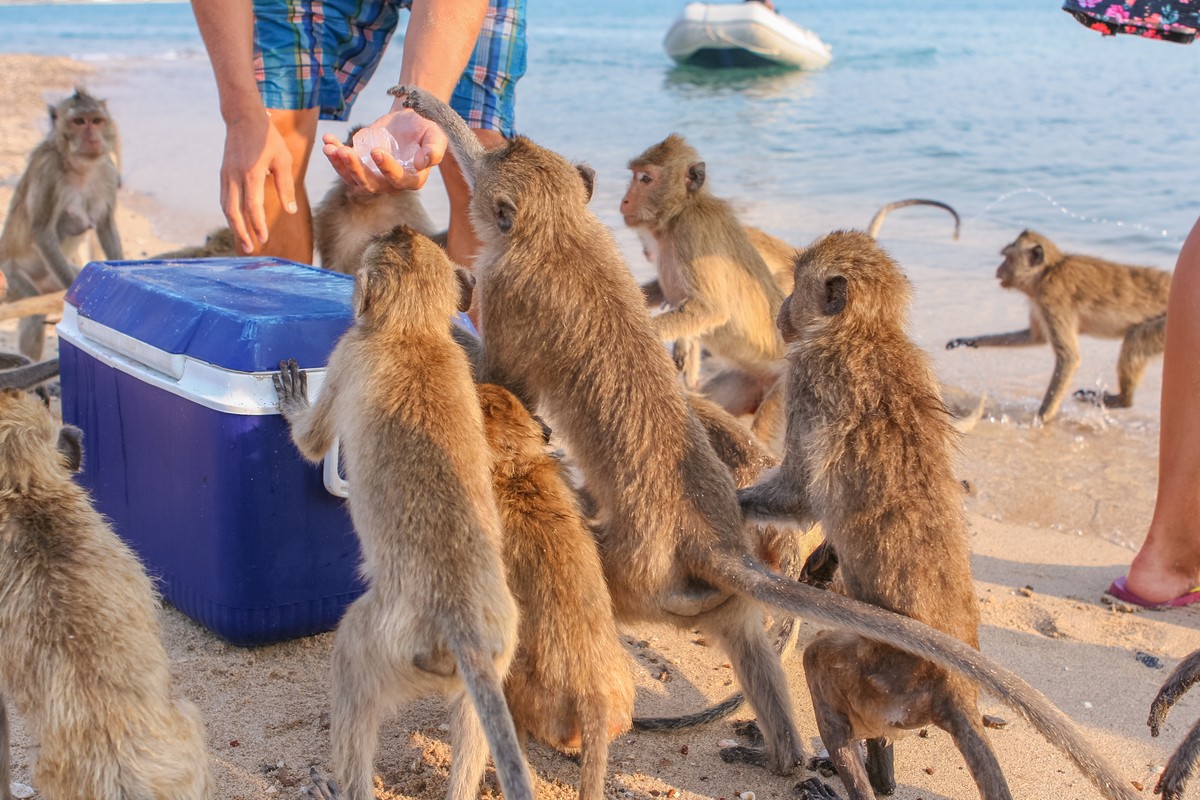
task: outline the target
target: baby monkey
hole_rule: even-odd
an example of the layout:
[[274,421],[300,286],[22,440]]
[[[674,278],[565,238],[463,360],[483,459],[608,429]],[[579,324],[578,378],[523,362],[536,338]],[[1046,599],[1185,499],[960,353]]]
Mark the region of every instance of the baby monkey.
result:
[[1053,242],[1038,233],[1028,229],[1002,250],[1004,260],[995,273],[1002,287],[1018,289],[1030,298],[1030,323],[1027,329],[1015,332],[952,339],[945,347],[1024,346],[1050,343],[1055,355],[1055,369],[1036,417],[1044,423],[1056,415],[1069,383],[1080,363],[1078,335],[1123,339],[1117,367],[1119,393],[1078,390],[1076,398],[1112,408],[1126,408],[1132,405],[1134,392],[1150,360],[1163,352],[1167,301],[1171,279],[1170,273],[1152,268],[1124,265],[1088,256],[1062,253]]
[[4,639],[0,660],[0,797],[9,798],[6,699],[15,703],[31,738],[39,744],[32,780],[44,798],[161,798],[165,800],[203,800],[211,796],[208,758],[199,714],[191,703],[171,700],[168,658],[160,638],[154,588],[133,552],[117,537],[70,475],[82,464],[81,431],[71,426],[58,426],[39,397],[21,390],[0,389],[0,553],[0,630]]
[[630,728],[634,697],[633,674],[619,637],[595,540],[585,524],[560,464],[546,452],[546,429],[533,419],[515,396],[501,386],[485,384],[478,387],[486,434],[492,455],[492,479],[504,533],[503,553],[510,586],[521,612],[518,645],[504,688],[517,730],[559,750],[581,750],[580,800],[603,800],[609,739]]

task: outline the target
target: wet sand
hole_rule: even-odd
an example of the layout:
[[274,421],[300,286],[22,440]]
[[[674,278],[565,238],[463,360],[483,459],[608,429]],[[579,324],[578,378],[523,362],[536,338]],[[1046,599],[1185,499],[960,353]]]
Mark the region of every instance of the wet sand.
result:
[[[1100,601],[1104,588],[1123,571],[1143,535],[1153,504],[1159,367],[1152,367],[1134,409],[1123,416],[1074,407],[1061,421],[1037,430],[1028,424],[1049,374],[1050,354],[1037,348],[1000,354],[940,350],[948,337],[987,330],[995,316],[1021,325],[1020,303],[1009,297],[983,314],[969,301],[948,312],[938,305],[972,290],[947,278],[918,283],[913,335],[933,353],[942,381],[966,395],[989,390],[988,417],[963,441],[959,472],[974,485],[966,501],[983,622],[982,651],[1023,676],[1056,703],[1147,797],[1167,756],[1200,714],[1200,696],[1183,699],[1158,741],[1150,739],[1145,721],[1150,701],[1170,667],[1200,644],[1200,615],[1194,610],[1126,613]],[[204,715],[220,799],[296,796],[307,781],[308,766],[328,758],[327,688],[331,633],[253,650],[229,646],[167,606],[161,616],[177,694],[196,702]],[[673,735],[628,733],[613,744],[608,790],[615,797],[733,798],[748,790],[763,798],[788,798],[806,770],[788,778],[719,761],[720,742],[737,737],[732,725],[751,716],[744,712],[710,727]],[[718,652],[699,643],[693,633],[637,626],[625,632],[637,673],[639,713],[660,714],[689,710],[733,690],[731,670]],[[88,67],[65,60],[0,55],[1,97],[8,112],[0,121],[0,208],[5,209],[27,154],[46,131],[44,102],[62,97],[78,81],[100,80]],[[402,710],[384,724],[376,766],[380,797],[435,799],[444,796],[450,754],[442,702],[429,699]],[[1095,798],[1095,790],[1017,715],[986,697],[981,708],[1010,722],[990,735],[1016,797]],[[926,737],[912,735],[896,745],[900,800],[975,797],[975,790],[946,733],[931,729]],[[181,243],[155,233],[170,228],[154,200],[123,187],[119,224],[128,257],[140,257]],[[530,745],[530,758],[544,798],[573,798],[577,764],[539,745]],[[787,665],[799,726],[810,755],[821,749],[798,657]],[[17,717],[14,741],[14,779],[28,785],[34,753]],[[1107,343],[1085,343],[1084,359],[1098,375],[1111,373],[1116,350]],[[922,257],[910,241],[896,248],[903,263]],[[10,348],[15,324],[0,324],[0,348]],[[1138,652],[1159,658],[1162,668],[1147,667]],[[490,770],[484,793],[499,793]],[[802,641],[817,629],[805,623]]]

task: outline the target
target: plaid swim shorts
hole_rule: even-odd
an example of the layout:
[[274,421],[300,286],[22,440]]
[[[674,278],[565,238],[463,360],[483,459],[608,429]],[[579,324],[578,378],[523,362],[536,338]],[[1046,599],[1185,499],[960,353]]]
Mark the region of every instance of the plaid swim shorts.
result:
[[[400,10],[410,7],[412,0],[254,0],[256,77],[267,109],[299,109],[319,107],[322,120],[346,120],[359,90],[370,80],[398,23]],[[492,0],[470,60],[451,97],[450,104],[474,128],[496,130],[511,137],[514,124],[514,87],[526,70],[525,0]]]

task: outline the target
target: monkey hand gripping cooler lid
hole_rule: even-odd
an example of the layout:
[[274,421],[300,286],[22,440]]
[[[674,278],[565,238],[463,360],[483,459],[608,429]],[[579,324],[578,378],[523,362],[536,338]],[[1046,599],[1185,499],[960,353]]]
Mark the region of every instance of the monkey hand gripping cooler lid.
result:
[[352,277],[278,259],[220,258],[189,261],[95,262],[87,265],[68,292],[62,322],[58,325],[64,420],[84,430],[85,464],[80,479],[120,535],[133,546],[171,604],[227,640],[240,645],[258,645],[333,629],[345,607],[364,590],[357,574],[359,547],[342,498],[346,493],[334,453],[327,468],[306,464],[291,441],[287,422],[279,415],[272,377],[282,359],[294,358],[308,371],[310,400],[319,393],[328,356],[352,320]]

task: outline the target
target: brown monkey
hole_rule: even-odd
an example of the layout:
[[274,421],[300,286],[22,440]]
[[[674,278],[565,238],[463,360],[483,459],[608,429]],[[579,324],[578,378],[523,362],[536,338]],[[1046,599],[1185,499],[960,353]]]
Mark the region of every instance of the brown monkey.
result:
[[546,452],[546,432],[509,391],[489,383],[478,387],[485,431],[492,454],[492,480],[504,534],[503,553],[510,587],[521,612],[517,647],[504,689],[517,730],[559,750],[581,750],[580,800],[603,800],[609,739],[630,728],[634,696],[632,666],[619,638],[594,538],[581,517],[578,504],[558,462]]
[[[51,131],[35,149],[13,195],[0,243],[0,269],[4,272],[12,299],[24,298],[69,287],[78,273],[78,250],[90,231],[95,230],[107,259],[119,260],[124,256],[115,221],[119,176],[118,172],[119,148],[116,126],[103,100],[98,100],[82,89],[76,89],[74,94],[50,109]],[[25,318],[19,324],[21,353],[40,359],[44,344],[44,315]]]
[[[706,169],[697,152],[679,135],[673,134],[628,162],[633,175],[620,207],[627,225],[650,233],[659,278],[642,286],[646,304],[668,308],[652,321],[659,338],[669,340],[694,337],[713,354],[730,362],[730,367],[706,381],[701,391],[736,415],[755,411],[779,376],[784,348],[772,321],[784,296],[727,202],[712,195],[706,184]],[[776,404],[767,404],[756,417],[754,430],[769,429],[782,415]]]
[[[198,800],[211,796],[208,760],[199,713],[189,702],[170,700],[169,660],[161,642],[154,590],[137,558],[93,508],[86,492],[74,482],[70,473],[79,469],[82,453],[78,428],[57,426],[41,399],[32,394],[6,388],[0,392],[0,563],[0,627],[6,643],[0,649],[0,706],[6,698],[14,703],[39,751],[32,778],[41,796],[49,798],[162,798]],[[0,713],[0,785],[5,796],[9,786],[6,718]]]
[[185,247],[157,254],[151,258],[162,260],[172,260],[221,257],[238,257],[243,255],[238,249],[232,230],[226,226],[212,230],[207,235],[203,245]]
[[[748,519],[817,518],[838,557],[841,582],[849,596],[910,616],[977,648],[979,617],[958,483],[952,468],[954,432],[927,358],[906,336],[909,282],[888,255],[864,232],[837,232],[820,239],[796,259],[794,293],[783,303],[777,323],[789,345],[787,446],[782,466],[765,481],[738,494]],[[821,736],[852,800],[866,800],[894,789],[888,739],[894,732],[932,723],[950,732],[985,800],[1011,797],[1007,784],[984,733],[977,707],[978,688],[964,677],[915,656],[845,631],[824,631],[805,649],[804,664]],[[1032,714],[1038,731],[1065,751],[1106,796],[1131,796],[1130,787],[1098,763],[1069,720]],[[1028,687],[1002,686],[988,689],[1024,714],[1041,697]],[[870,739],[866,766],[857,749],[857,740]]]
[[[1170,758],[1154,790],[1156,794],[1162,794],[1163,800],[1182,800],[1186,786],[1195,771],[1197,762],[1200,757],[1200,721],[1193,726]],[[1151,706],[1148,722],[1153,738],[1158,736],[1170,710],[1177,700],[1191,688],[1200,678],[1200,649],[1191,653],[1180,662],[1162,685]]]
[[1021,712],[1056,733],[1057,741],[1107,797],[1131,800],[1137,796],[1060,712],[1025,682],[960,641],[909,618],[838,595],[820,591],[773,574],[748,552],[734,484],[685,398],[669,358],[644,309],[644,300],[609,232],[588,210],[592,173],[520,136],[485,152],[462,119],[438,99],[419,89],[397,86],[388,93],[406,96],[405,105],[442,126],[471,190],[471,217],[483,245],[476,260],[483,347],[479,380],[503,384],[528,403],[534,399],[555,424],[595,500],[601,557],[618,622],[663,622],[700,630],[726,651],[737,678],[758,717],[767,748],[761,760],[779,773],[792,772],[802,754],[783,671],[764,634],[762,603],[887,642],[962,671],[998,696],[1013,698]]
[[1148,361],[1163,351],[1167,300],[1171,278],[1170,273],[1157,269],[1124,265],[1088,256],[1062,253],[1048,238],[1028,229],[1002,250],[1004,260],[995,273],[1002,287],[1018,289],[1030,298],[1030,327],[1017,332],[951,339],[945,347],[1016,346],[1050,343],[1055,355],[1055,370],[1036,417],[1039,422],[1049,421],[1057,412],[1068,385],[1080,362],[1078,334],[1123,339],[1117,366],[1118,394],[1079,390],[1075,397],[1114,408],[1129,407]]
[[373,763],[381,717],[404,701],[434,693],[453,694],[451,728],[453,755],[448,796],[461,799],[476,794],[490,745],[506,799],[533,800],[531,781],[500,686],[516,645],[517,609],[507,586],[500,554],[501,532],[487,466],[478,456],[486,449],[481,414],[464,352],[450,337],[450,322],[456,308],[470,304],[469,280],[432,241],[401,226],[369,246],[354,280],[355,321],[331,353],[320,394],[310,406],[306,375],[292,362],[282,366],[276,380],[281,412],[290,424],[293,440],[305,459],[320,460],[339,436],[351,485],[348,508],[362,548],[367,592],[350,606],[337,627],[331,674],[331,732],[334,772],[349,800],[373,799]]
[[406,191],[393,194],[365,192],[338,179],[313,212],[314,245],[323,268],[352,275],[358,268],[363,253],[374,237],[403,224],[424,235],[432,237],[436,230],[416,191]]

